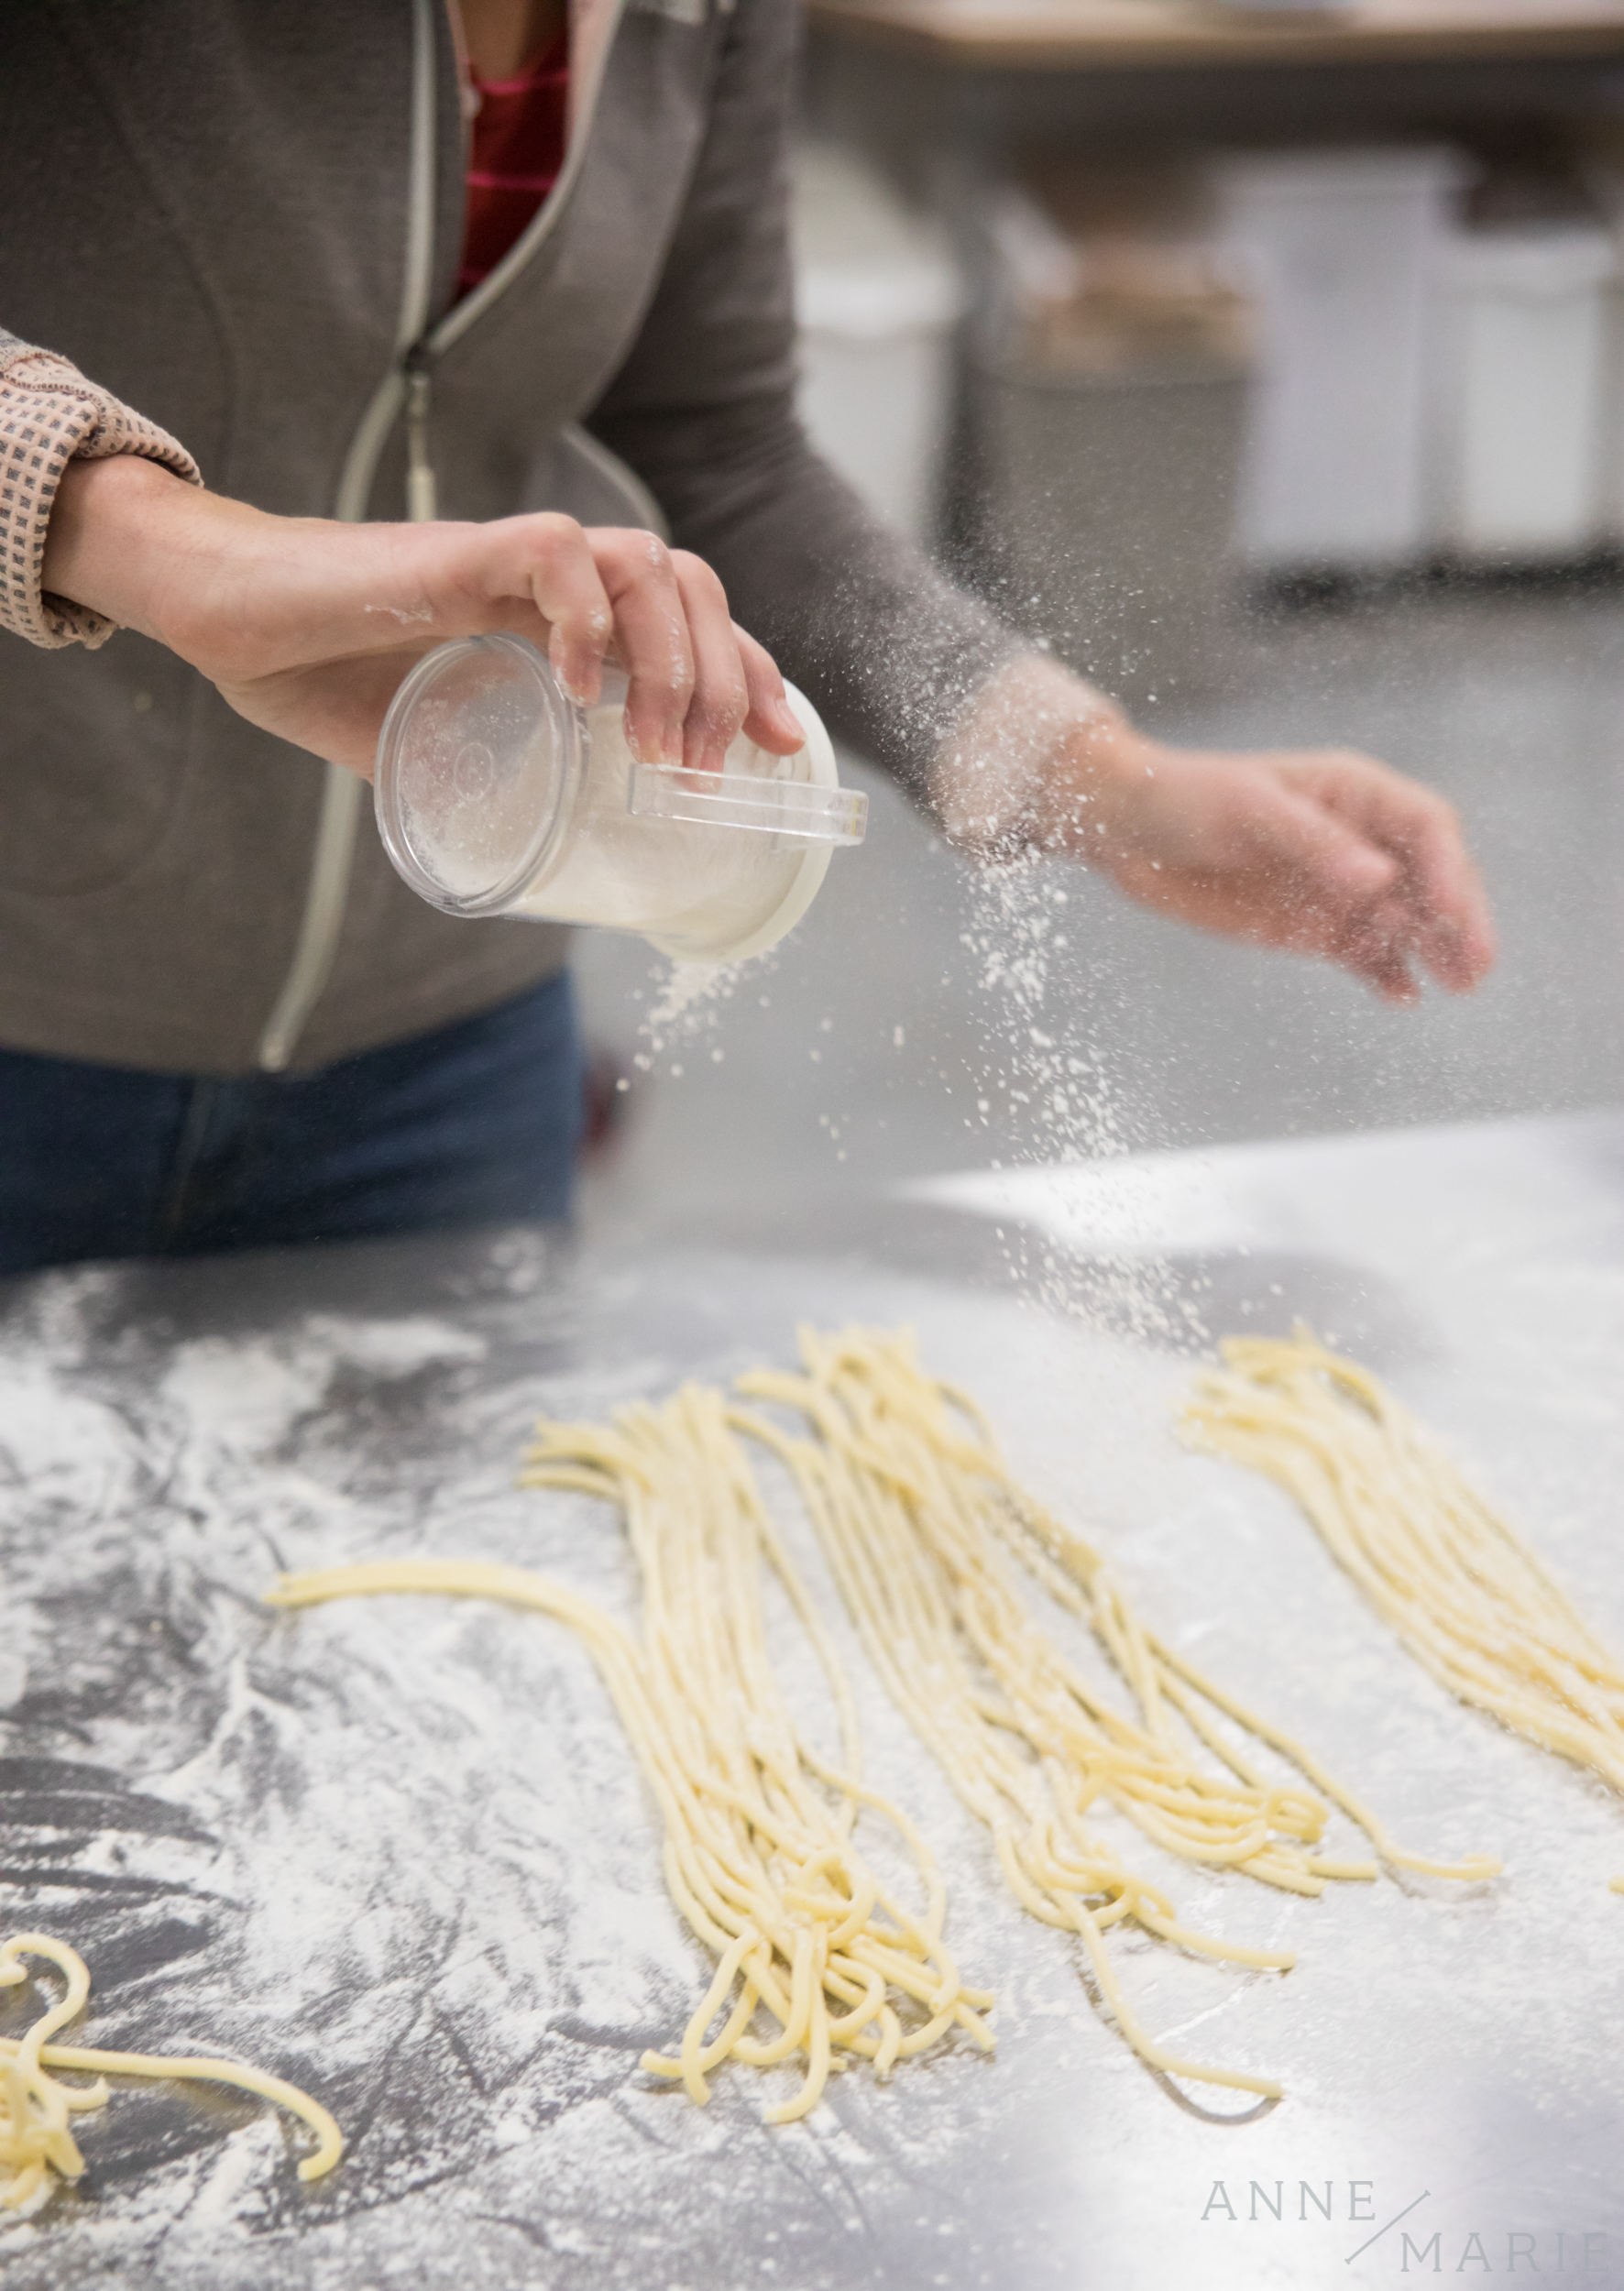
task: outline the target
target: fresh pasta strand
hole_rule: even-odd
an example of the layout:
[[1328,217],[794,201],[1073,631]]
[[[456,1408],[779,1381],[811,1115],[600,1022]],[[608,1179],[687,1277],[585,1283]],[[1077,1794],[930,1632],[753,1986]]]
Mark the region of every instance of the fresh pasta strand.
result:
[[[642,1611],[637,1639],[590,1602],[538,1574],[495,1564],[432,1560],[390,1562],[283,1578],[268,1596],[285,1607],[364,1593],[428,1592],[497,1599],[549,1614],[574,1629],[594,1657],[663,1817],[667,1887],[687,1923],[719,1964],[675,2056],[645,2054],[644,2069],[680,2081],[697,2105],[709,2099],[708,2074],[727,2059],[766,2067],[800,2055],[806,2066],[798,2091],[765,2114],[769,2122],[790,2122],[817,2106],[837,2053],[866,2056],[881,2076],[958,2027],[990,2050],[989,1994],[965,1986],[944,1938],[946,1891],[930,1852],[905,1815],[862,1784],[855,1710],[836,1655],[764,1509],[720,1393],[690,1385],[664,1407],[629,1406],[608,1425],[543,1424],[522,1475],[526,1485],[588,1492],[620,1507],[642,1576]],[[840,1725],[842,1767],[828,1764],[800,1733],[778,1688],[767,1649],[761,1595],[764,1567],[775,1573],[822,1666]],[[860,1808],[889,1822],[914,1860],[925,1900],[922,1914],[900,1903],[856,1848],[853,1833]],[[778,2026],[767,2039],[752,2034],[759,2008]]]
[[1434,1439],[1369,1372],[1321,1344],[1300,1322],[1291,1340],[1229,1338],[1221,1348],[1225,1368],[1203,1375],[1181,1420],[1191,1443],[1263,1473],[1289,1493],[1333,1554],[1413,1654],[1443,1686],[1525,1737],[1599,1774],[1624,1792],[1624,1669],[1594,1634],[1530,1548],[1473,1487]]
[[[77,1951],[53,1936],[26,1932],[0,1943],[0,1989],[28,1980],[24,1957],[44,1958],[64,1977],[64,1994],[19,2037],[0,2039],[0,2209],[16,2209],[38,2195],[52,2177],[68,2182],[82,2176],[85,2164],[68,2124],[71,2114],[99,2111],[109,2100],[106,2075],[203,2081],[230,2086],[274,2102],[303,2121],[316,2136],[317,2149],[298,2165],[301,2179],[313,2182],[334,2168],[345,2151],[342,2134],[330,2113],[299,2088],[254,2068],[217,2059],[117,2053],[51,2041],[85,2008],[90,1988],[89,1971]],[[99,2080],[89,2087],[64,2086],[49,2070],[88,2071]]]
[[[1158,2044],[1127,2007],[1105,1946],[1107,1930],[1129,1917],[1167,1941],[1237,1964],[1287,1970],[1293,1957],[1213,1940],[1180,1924],[1165,1894],[1125,1865],[1084,1819],[1096,1799],[1113,1805],[1158,1845],[1188,1861],[1230,1867],[1293,1893],[1318,1894],[1331,1879],[1374,1879],[1377,1866],[1315,1856],[1328,1812],[1309,1790],[1268,1781],[1213,1723],[1214,1710],[1284,1755],[1355,1820],[1385,1859],[1466,1880],[1494,1873],[1498,1863],[1432,1864],[1400,1852],[1369,1812],[1288,1736],[1252,1715],[1141,1626],[1099,1553],[1063,1528],[1014,1482],[975,1404],[919,1370],[911,1337],[851,1329],[831,1337],[801,1331],[802,1375],[761,1369],[737,1380],[742,1397],[793,1408],[810,1423],[813,1438],[790,1437],[763,1418],[737,1409],[733,1423],[780,1455],[795,1477],[855,1628],[889,1694],[935,1755],[964,1804],[990,1828],[1008,1885],[1035,1917],[1079,1935],[1101,1990],[1130,2045],[1147,2061],[1170,2074],[1278,2097],[1274,2079],[1192,2063]],[[1090,1627],[1138,1704],[1132,1721],[1104,1702],[1026,1612],[1000,1555],[1012,1554],[1053,1600]]]

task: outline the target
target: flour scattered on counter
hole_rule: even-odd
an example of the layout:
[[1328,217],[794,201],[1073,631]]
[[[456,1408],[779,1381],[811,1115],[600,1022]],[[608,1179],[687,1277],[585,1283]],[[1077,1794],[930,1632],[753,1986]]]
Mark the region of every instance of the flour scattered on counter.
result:
[[203,1436],[252,1451],[275,1445],[298,1418],[321,1405],[335,1366],[333,1348],[319,1341],[299,1345],[236,1344],[211,1337],[179,1347],[164,1381],[164,1398],[184,1411]]
[[433,1365],[476,1361],[483,1357],[487,1347],[480,1339],[441,1320],[420,1316],[387,1321],[363,1321],[313,1314],[307,1324],[313,1337],[331,1346],[337,1360],[383,1378],[410,1376]]

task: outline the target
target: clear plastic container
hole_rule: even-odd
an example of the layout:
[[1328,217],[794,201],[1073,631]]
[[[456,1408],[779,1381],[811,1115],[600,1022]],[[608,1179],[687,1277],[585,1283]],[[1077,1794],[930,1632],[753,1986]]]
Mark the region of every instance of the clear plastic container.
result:
[[868,797],[839,786],[830,740],[809,703],[791,685],[788,700],[807,736],[796,754],[777,758],[741,735],[716,773],[637,762],[623,734],[624,677],[606,670],[601,701],[584,710],[566,698],[542,653],[519,638],[499,635],[458,640],[426,655],[400,687],[379,736],[374,796],[381,839],[398,872],[424,900],[457,916],[510,915],[638,932],[678,961],[733,961],[773,946],[804,915],[821,884],[834,848],[862,841]]

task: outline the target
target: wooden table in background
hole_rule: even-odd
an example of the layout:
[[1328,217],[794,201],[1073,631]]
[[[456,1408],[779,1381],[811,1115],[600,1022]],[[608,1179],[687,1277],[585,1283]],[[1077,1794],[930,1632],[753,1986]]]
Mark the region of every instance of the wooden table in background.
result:
[[1336,10],[1232,7],[1217,0],[810,0],[810,15],[817,27],[923,60],[977,69],[1170,70],[1278,65],[1565,60],[1624,61],[1624,0],[1363,0]]

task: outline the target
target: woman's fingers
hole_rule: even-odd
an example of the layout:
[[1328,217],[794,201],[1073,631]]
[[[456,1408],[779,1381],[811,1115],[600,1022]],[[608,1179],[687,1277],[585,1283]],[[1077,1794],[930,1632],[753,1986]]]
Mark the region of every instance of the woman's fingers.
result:
[[1390,1003],[1414,1003],[1418,962],[1459,992],[1477,982],[1493,957],[1487,906],[1451,810],[1435,795],[1366,758],[1348,753],[1233,756],[1163,751],[1145,778],[1141,803],[1122,839],[1099,856],[1125,891],[1165,914],[1255,943],[1335,960]]
[[646,531],[593,528],[587,537],[614,612],[614,649],[630,680],[624,718],[632,751],[647,762],[681,763],[684,752],[684,729],[695,687],[695,663],[685,604],[670,553],[659,537]]
[[[1257,901],[1264,934],[1275,943],[1333,959],[1395,1005],[1420,999],[1411,963],[1418,955],[1432,966],[1432,937],[1442,926],[1417,875],[1417,851],[1426,844],[1431,867],[1446,868],[1450,855],[1443,847],[1454,829],[1439,818],[1437,849],[1432,848],[1432,798],[1360,758],[1326,762],[1312,793],[1303,793],[1287,771],[1276,784],[1278,797],[1266,823],[1275,863],[1265,866]],[[1352,802],[1355,791],[1368,795],[1366,773],[1397,785],[1377,790],[1380,801]]]
[[672,562],[686,613],[694,662],[694,686],[684,730],[684,763],[689,768],[719,772],[728,750],[741,729],[749,707],[749,694],[743,663],[721,582],[703,561],[686,552],[675,553]]
[[1400,872],[1400,860],[1364,832],[1361,827],[1311,796],[1299,793],[1265,773],[1253,791],[1256,812],[1251,824],[1252,862],[1278,875],[1282,900],[1300,898],[1325,915],[1327,926],[1333,928],[1338,913],[1372,902],[1393,884]]
[[1212,858],[1189,868],[1187,882],[1201,878],[1200,902],[1211,914],[1226,913],[1238,935],[1335,959],[1391,1002],[1412,1002],[1419,994],[1411,964],[1421,962],[1452,991],[1467,992],[1484,978],[1495,957],[1488,903],[1451,807],[1432,791],[1352,751],[1310,754],[1190,758],[1207,781],[1204,804],[1186,805],[1186,817],[1206,817],[1195,840],[1207,843]]
[[1342,958],[1342,966],[1372,989],[1383,1000],[1401,1007],[1410,1007],[1420,1002],[1421,995],[1406,956],[1393,947],[1353,950]]
[[628,674],[627,730],[636,753],[697,769],[718,770],[741,728],[774,753],[791,753],[804,744],[804,735],[785,697],[782,680],[767,652],[732,623],[723,585],[709,566],[688,552],[671,551],[647,532],[593,530],[587,536],[614,610],[615,647]]
[[749,709],[742,727],[747,736],[774,754],[791,755],[805,745],[806,735],[786,697],[783,677],[766,649],[735,623],[733,632],[742,664],[749,698]]
[[579,523],[562,515],[545,514],[525,521],[532,528],[533,554],[530,590],[535,608],[548,625],[547,650],[552,667],[567,695],[586,706],[598,697],[603,663],[615,626],[614,606]]
[[418,573],[436,635],[452,636],[504,627],[544,644],[555,674],[570,696],[586,705],[596,699],[615,625],[614,603],[581,524],[563,513],[544,512],[480,525],[443,523],[392,529]]
[[[681,605],[691,668],[686,710],[680,726],[682,762],[689,769],[719,770],[730,747],[743,729],[774,753],[791,753],[804,744],[804,733],[785,701],[781,675],[765,650],[732,623],[723,586],[712,568],[689,552],[670,552],[664,562]],[[619,610],[616,622],[623,657],[635,686],[639,665],[631,615]],[[666,606],[664,582],[661,582],[661,604]],[[661,663],[650,663],[657,677]]]
[[611,652],[627,674],[626,729],[634,751],[644,760],[716,769],[742,727],[775,753],[794,752],[804,738],[785,699],[781,677],[765,651],[733,626],[721,581],[703,561],[640,529],[584,528],[568,517],[548,512],[477,526],[394,528],[426,611],[415,615],[442,637],[499,626],[544,644],[562,686],[581,705],[598,697],[604,657]]
[[1364,768],[1357,773],[1348,771],[1344,797],[1357,803],[1366,832],[1403,860],[1407,897],[1420,955],[1442,983],[1456,992],[1468,992],[1483,980],[1495,958],[1495,937],[1486,890],[1467,851],[1454,808],[1434,792],[1360,757],[1337,761]]

